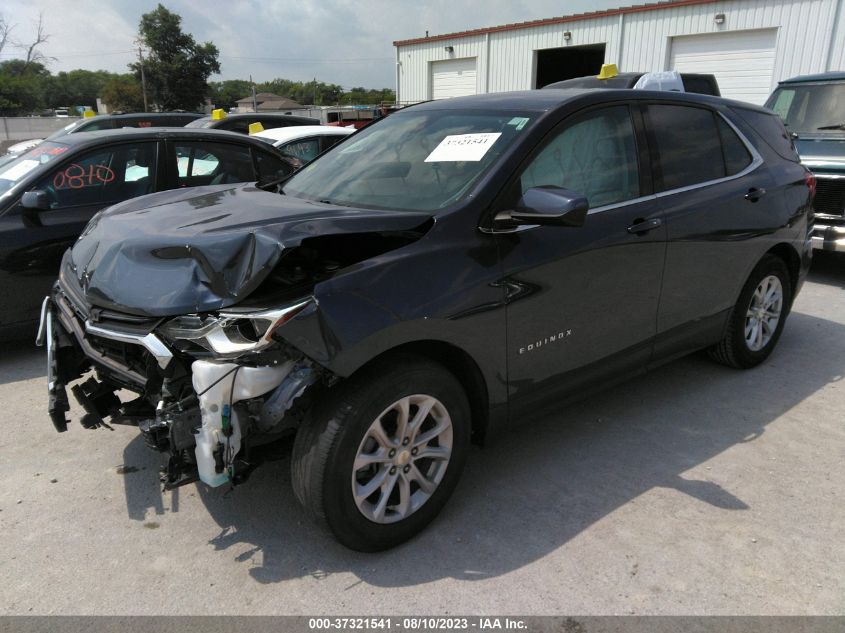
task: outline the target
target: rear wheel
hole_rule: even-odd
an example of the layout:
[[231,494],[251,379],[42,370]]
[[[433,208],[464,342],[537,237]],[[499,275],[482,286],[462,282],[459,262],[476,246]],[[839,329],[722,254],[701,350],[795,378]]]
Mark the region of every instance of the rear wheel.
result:
[[760,364],[771,354],[781,335],[792,300],[792,286],[788,270],[782,259],[772,255],[766,255],[751,273],[730,316],[727,330],[723,339],[710,350],[711,357],[723,364],[738,368],[749,368]]
[[441,365],[415,357],[403,357],[381,363],[333,391],[296,435],[292,463],[292,480],[296,496],[314,516],[325,522],[341,543],[355,550],[376,551],[394,546],[410,538],[425,527],[439,512],[456,486],[469,446],[470,422],[469,404],[459,382]]

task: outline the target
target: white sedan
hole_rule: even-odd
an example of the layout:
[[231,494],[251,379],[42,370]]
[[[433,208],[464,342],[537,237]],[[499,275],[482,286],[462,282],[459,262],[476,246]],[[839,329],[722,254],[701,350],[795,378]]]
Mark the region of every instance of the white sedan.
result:
[[265,140],[279,149],[282,153],[301,161],[301,166],[309,162],[325,151],[356,131],[353,127],[315,126],[290,126],[270,129],[251,135]]

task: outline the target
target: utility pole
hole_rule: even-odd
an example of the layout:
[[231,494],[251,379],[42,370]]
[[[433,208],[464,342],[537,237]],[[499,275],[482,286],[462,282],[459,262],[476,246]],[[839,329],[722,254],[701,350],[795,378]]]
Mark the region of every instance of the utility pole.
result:
[[313,104],[317,106],[317,81],[315,76],[314,81],[314,93]]
[[257,102],[255,85],[253,81],[251,74],[249,78],[251,86],[251,90],[253,107],[253,112],[257,112]]
[[142,89],[144,105],[144,112],[148,112],[148,106],[146,85],[145,76],[144,65],[144,61],[140,42],[138,49],[140,70],[141,72]]

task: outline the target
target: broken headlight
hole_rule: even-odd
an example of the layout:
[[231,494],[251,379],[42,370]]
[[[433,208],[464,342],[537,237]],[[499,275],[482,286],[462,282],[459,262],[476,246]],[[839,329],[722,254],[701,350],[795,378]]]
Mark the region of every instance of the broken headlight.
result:
[[262,349],[273,343],[272,336],[276,329],[305,309],[313,301],[309,299],[283,308],[251,312],[220,312],[215,315],[202,315],[194,314],[181,316],[171,319],[158,328],[157,332],[167,339],[178,349],[189,352],[191,343],[220,357],[235,357]]

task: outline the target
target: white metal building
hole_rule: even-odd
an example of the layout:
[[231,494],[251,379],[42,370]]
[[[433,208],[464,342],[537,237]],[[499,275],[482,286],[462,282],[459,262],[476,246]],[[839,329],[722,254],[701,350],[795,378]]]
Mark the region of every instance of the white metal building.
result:
[[597,73],[602,63],[616,63],[620,71],[653,71],[674,69],[682,72],[711,73],[717,77],[723,96],[761,104],[780,79],[832,70],[845,70],[845,0],[675,0],[664,2],[513,24],[395,42],[397,100],[406,103],[471,94],[538,88],[554,81]]

